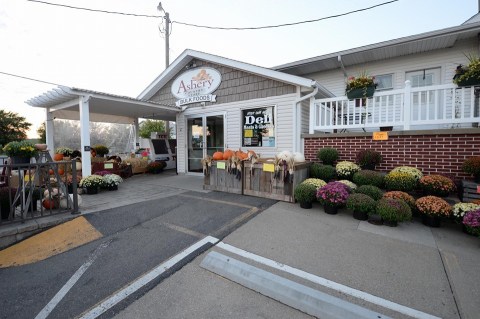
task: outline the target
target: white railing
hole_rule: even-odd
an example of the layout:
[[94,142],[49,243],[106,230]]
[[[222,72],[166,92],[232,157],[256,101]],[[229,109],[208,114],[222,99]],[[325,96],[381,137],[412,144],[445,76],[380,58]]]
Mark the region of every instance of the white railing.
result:
[[417,88],[412,88],[409,81],[405,81],[405,89],[384,91],[377,91],[372,98],[348,100],[346,96],[315,100],[310,107],[310,120],[309,133],[322,132],[353,130],[375,131],[382,127],[392,126],[399,130],[453,128],[458,127],[471,126],[480,122],[480,88],[468,87],[460,88],[453,84],[449,84]]

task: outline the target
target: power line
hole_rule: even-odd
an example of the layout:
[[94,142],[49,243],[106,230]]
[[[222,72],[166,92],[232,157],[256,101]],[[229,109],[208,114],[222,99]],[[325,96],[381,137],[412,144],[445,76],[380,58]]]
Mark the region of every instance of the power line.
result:
[[[172,25],[174,23],[191,27],[210,29],[219,30],[234,30],[238,31],[247,30],[257,30],[275,28],[297,25],[316,22],[320,21],[344,16],[359,12],[370,10],[375,8],[393,3],[400,0],[393,0],[374,5],[366,8],[358,9],[343,13],[315,19],[276,25],[272,25],[256,27],[224,27],[210,26],[194,24],[178,21],[171,21]],[[111,14],[116,14],[128,16],[142,17],[153,18],[164,18],[163,16],[138,14],[111,11],[105,10],[93,9],[81,7],[77,7],[68,5],[52,3],[44,1],[36,0],[26,0],[32,2],[55,6],[65,7],[65,8],[81,10]]]
[[53,85],[58,86],[66,86],[64,85],[63,85],[51,82],[40,80],[19,75],[9,73],[0,71],[0,74],[2,74],[18,78],[24,79],[41,83]]
[[315,22],[339,17],[344,16],[363,11],[371,10],[371,9],[399,1],[399,0],[390,1],[368,7],[351,11],[344,13],[339,14],[325,17],[316,19],[302,21],[298,22],[288,23],[277,25],[273,25],[257,27],[244,27],[240,28],[228,27],[218,27],[199,25],[176,21],[172,21],[172,23],[176,23],[182,25],[200,28],[214,29],[219,30],[235,30],[239,31],[244,30],[256,30],[274,28],[303,24]]
[[33,2],[49,5],[56,6],[58,6],[72,9],[96,12],[111,14],[117,14],[122,15],[139,17],[156,18],[163,18],[162,16],[152,15],[137,14],[131,13],[118,12],[105,10],[93,9],[81,7],[72,6],[68,5],[53,3],[48,2],[44,1],[34,0],[28,0],[26,1]]

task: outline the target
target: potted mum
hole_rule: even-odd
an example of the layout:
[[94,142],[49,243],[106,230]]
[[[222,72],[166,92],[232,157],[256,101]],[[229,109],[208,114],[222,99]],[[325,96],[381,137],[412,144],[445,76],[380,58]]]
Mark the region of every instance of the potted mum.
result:
[[349,193],[355,192],[356,188],[357,190],[357,185],[354,183],[348,180],[338,180],[338,182],[343,184],[349,187],[348,188]]
[[380,188],[383,187],[384,183],[384,178],[385,178],[384,174],[376,171],[370,170],[361,170],[353,175],[353,179],[352,177],[353,182],[360,186],[363,185],[372,185]]
[[425,195],[430,195],[442,197],[446,197],[447,196],[456,189],[454,182],[449,178],[441,175],[437,175],[433,174],[434,175],[427,175],[422,177],[419,181],[419,186],[423,191]]
[[390,198],[383,198],[378,201],[376,208],[376,211],[381,217],[385,226],[396,227],[399,222],[411,220],[412,214],[410,207],[403,200]]
[[466,233],[479,237],[480,235],[480,209],[475,210],[467,212],[464,217],[463,220],[463,224],[465,228]]
[[148,164],[146,168],[147,172],[153,174],[157,174],[163,171],[163,170],[166,166],[166,163],[163,161],[156,161]]
[[356,193],[361,193],[367,195],[375,200],[378,200],[382,198],[383,196],[383,191],[379,188],[375,186],[371,185],[363,185],[359,187],[358,187],[356,191]]
[[392,171],[386,175],[384,180],[386,189],[392,191],[399,191],[408,192],[414,190],[417,186],[417,179],[412,175],[406,172],[396,171]]
[[364,71],[356,77],[351,75],[347,80],[346,85],[346,95],[349,100],[356,99],[365,98],[369,98],[373,96],[376,87],[375,78],[372,76],[368,76],[366,72]]
[[358,220],[367,220],[369,215],[375,212],[376,205],[376,201],[374,199],[367,195],[359,193],[356,193],[349,196],[346,203],[347,208],[353,211],[353,217]]
[[102,187],[111,191],[116,190],[118,190],[118,185],[123,182],[123,180],[119,175],[115,174],[107,174],[102,176],[103,180]]
[[86,189],[86,193],[89,194],[97,194],[99,189],[103,184],[103,180],[102,176],[96,175],[89,175],[89,176],[82,178],[79,184],[79,186]]
[[476,157],[471,157],[465,160],[462,165],[462,170],[467,173],[470,174],[474,175],[474,180],[476,183],[480,183],[480,156],[474,156]]
[[316,196],[317,188],[314,184],[302,182],[298,185],[295,188],[294,192],[294,196],[295,200],[299,202],[301,208],[308,209],[312,208],[312,204],[314,200],[315,202]]
[[63,159],[65,159],[65,157],[69,157],[68,158],[72,155],[73,151],[71,148],[65,147],[60,147],[55,150],[55,154],[59,154],[63,155]]
[[454,220],[458,223],[463,223],[463,219],[466,213],[472,211],[480,209],[480,204],[470,203],[465,203],[461,202],[455,204],[452,209],[452,216]]
[[349,196],[349,192],[348,187],[344,184],[337,182],[331,182],[318,189],[317,194],[317,199],[324,207],[325,213],[330,214],[338,214],[338,208],[344,206]]
[[426,196],[420,198],[416,200],[415,204],[418,211],[422,216],[422,223],[427,226],[434,227],[440,227],[442,217],[449,217],[452,212],[452,207],[444,200],[438,197],[434,196]]
[[391,192],[387,192],[382,196],[385,198],[389,198],[398,199],[402,200],[407,203],[412,210],[412,212],[415,207],[415,198],[407,193],[400,191],[389,191]]
[[337,163],[336,167],[335,167],[337,175],[339,178],[344,179],[351,180],[353,176],[356,172],[360,171],[360,167],[356,164],[352,162],[348,161],[342,161],[338,163]]
[[382,160],[382,157],[380,153],[374,150],[370,149],[363,149],[365,150],[360,150],[356,155],[356,160],[362,169],[375,170],[376,165],[380,164]]
[[334,148],[330,147],[326,147],[321,149],[317,152],[317,158],[322,161],[323,165],[333,165],[334,163],[339,157],[338,151]]
[[14,141],[7,144],[3,149],[4,153],[10,157],[12,161],[12,164],[26,164],[30,163],[30,158],[37,156],[38,152],[37,148],[33,144],[29,142],[24,140],[25,141]]
[[325,181],[328,182],[335,178],[335,169],[333,166],[329,165],[324,165],[316,163],[313,163],[310,167],[310,177],[320,179]]
[[310,184],[315,186],[317,191],[320,187],[321,187],[327,184],[324,180],[317,178],[307,178],[300,184]]

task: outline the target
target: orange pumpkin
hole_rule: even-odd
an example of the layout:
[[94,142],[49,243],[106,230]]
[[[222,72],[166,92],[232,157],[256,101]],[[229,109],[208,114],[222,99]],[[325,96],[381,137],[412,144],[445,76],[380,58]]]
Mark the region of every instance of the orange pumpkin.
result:
[[223,152],[217,151],[218,152],[213,153],[213,160],[223,160],[223,156],[224,156]]
[[243,160],[247,158],[247,153],[244,152],[240,150],[236,152],[235,151],[235,155],[240,159]]
[[227,149],[223,154],[223,159],[226,160],[230,159],[234,154],[235,153],[231,150]]
[[62,161],[64,156],[62,155],[64,154],[55,154],[53,159],[55,160],[53,161]]
[[49,169],[49,175],[54,175],[54,170],[53,169]]
[[64,175],[64,169],[63,168],[59,168],[58,171],[59,175]]
[[55,204],[54,200],[50,199],[44,199],[42,202],[42,206],[46,209],[53,209],[55,208]]

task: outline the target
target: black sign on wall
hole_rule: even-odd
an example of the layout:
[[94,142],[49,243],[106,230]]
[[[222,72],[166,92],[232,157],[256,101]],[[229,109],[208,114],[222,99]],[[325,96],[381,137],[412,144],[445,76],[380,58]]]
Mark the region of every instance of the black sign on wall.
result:
[[274,106],[270,106],[266,107],[242,110],[242,119],[243,123],[242,132],[242,147],[275,147],[275,129]]

